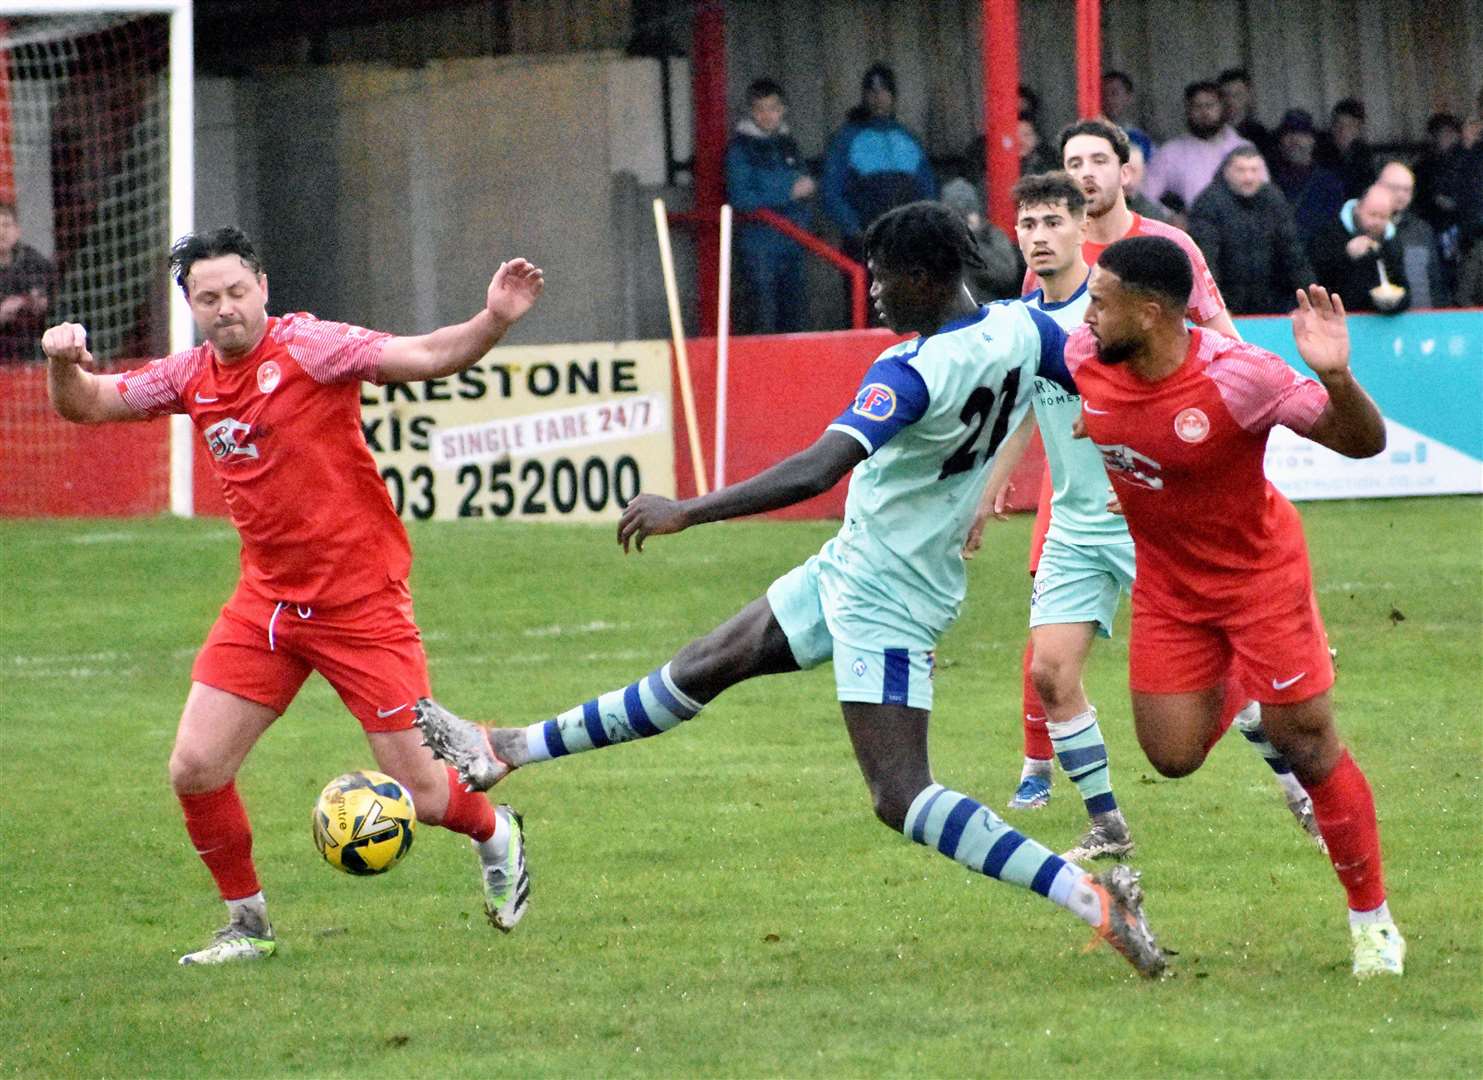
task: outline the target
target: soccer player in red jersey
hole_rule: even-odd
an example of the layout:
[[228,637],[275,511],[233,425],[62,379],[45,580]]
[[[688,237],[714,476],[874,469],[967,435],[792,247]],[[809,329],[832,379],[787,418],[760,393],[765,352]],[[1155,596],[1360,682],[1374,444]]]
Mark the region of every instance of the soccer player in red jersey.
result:
[[409,543],[360,430],[360,381],[405,382],[450,376],[476,363],[533,305],[543,290],[543,271],[521,258],[502,263],[489,283],[483,308],[469,320],[417,336],[395,336],[303,315],[267,316],[268,280],[250,239],[231,227],[185,236],[171,248],[171,267],[205,343],[120,375],[92,375],[85,327],[71,322],[53,326],[43,335],[51,401],[61,417],[79,423],[140,420],[168,413],[187,413],[209,452],[241,543],[241,578],[196,659],[169,766],[189,834],[229,910],[229,921],[207,947],[182,957],[181,964],[213,964],[271,956],[276,946],[252,856],[252,833],[234,778],[256,741],[288,706],[312,670],[322,674],[361,723],[379,767],[410,791],[419,820],[469,835],[480,857],[487,913],[497,927],[509,931],[525,912],[529,890],[519,819],[513,810],[470,792],[424,747],[413,725],[413,703],[429,693],[427,667],[407,585],[411,556]]
[[[1092,267],[1108,244],[1131,235],[1158,235],[1168,237],[1183,246],[1197,269],[1186,312],[1191,322],[1239,339],[1217,286],[1196,243],[1184,232],[1173,226],[1139,216],[1128,208],[1123,188],[1131,152],[1128,138],[1119,126],[1103,120],[1089,119],[1067,126],[1059,136],[1063,167],[1080,186],[1086,199],[1086,227],[1081,253],[1086,264]],[[1052,747],[1046,726],[1047,714],[1031,676],[1033,651],[1028,639],[1022,659],[1022,714],[1025,759],[1020,788],[1008,804],[1015,809],[1035,809],[1048,803]],[[1029,569],[1035,575],[1051,520],[1051,482],[1048,468],[1043,474],[1030,548]],[[1027,269],[1021,294],[1028,295],[1044,286],[1032,269]]]
[[[1084,262],[1091,267],[1109,244],[1129,236],[1154,235],[1171,239],[1185,251],[1194,269],[1184,317],[1193,324],[1239,339],[1218,288],[1198,246],[1188,234],[1171,225],[1142,217],[1128,209],[1124,192],[1131,146],[1122,129],[1103,120],[1089,119],[1067,126],[1059,136],[1064,168],[1081,187],[1086,200],[1086,225],[1081,251]],[[1020,783],[1009,803],[1010,809],[1033,809],[1046,805],[1050,796],[1052,745],[1047,727],[1047,712],[1032,677],[1033,647],[1028,640],[1022,658],[1022,720],[1025,751]],[[1231,698],[1222,717],[1222,728],[1211,736],[1216,742],[1234,720],[1246,738],[1272,769],[1298,822],[1310,833],[1315,832],[1307,797],[1285,763],[1266,738],[1258,707]],[[1049,469],[1044,470],[1030,549],[1029,572],[1036,575],[1051,520],[1051,477]],[[1027,270],[1022,292],[1027,295],[1044,286],[1033,270]]]
[[1330,690],[1334,676],[1299,515],[1265,477],[1263,465],[1268,432],[1279,423],[1347,457],[1370,457],[1384,449],[1385,427],[1378,409],[1351,374],[1343,304],[1317,285],[1299,294],[1293,325],[1298,352],[1319,379],[1303,378],[1273,353],[1184,323],[1192,269],[1180,246],[1164,238],[1140,235],[1108,246],[1091,274],[1086,325],[1070,336],[1064,354],[1081,396],[1084,432],[1098,447],[1135,542],[1137,566],[1130,640],[1130,684],[1137,737],[1154,768],[1170,778],[1188,775],[1201,765],[1220,723],[1224,673],[1235,664],[1248,695],[1260,702],[1268,736],[1311,795],[1315,815],[1349,904],[1355,976],[1403,972],[1405,946],[1387,907],[1375,806],[1367,780],[1336,734]]

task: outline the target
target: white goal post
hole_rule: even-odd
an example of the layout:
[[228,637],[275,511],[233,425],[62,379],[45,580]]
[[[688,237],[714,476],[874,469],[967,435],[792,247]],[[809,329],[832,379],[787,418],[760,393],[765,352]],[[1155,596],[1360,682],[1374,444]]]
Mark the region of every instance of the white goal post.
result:
[[[86,33],[89,18],[104,26],[108,20],[124,21],[133,16],[158,16],[168,19],[168,133],[165,141],[168,155],[168,237],[132,237],[134,244],[168,244],[194,228],[194,162],[193,23],[192,0],[0,0],[0,20],[13,25],[0,46],[10,61],[13,42],[23,41],[30,30],[40,28],[64,37],[72,20]],[[175,415],[171,423],[169,479],[169,506],[174,515],[193,515],[193,453],[195,438],[188,416]],[[195,331],[188,307],[173,285],[168,288],[168,346],[171,353],[194,345]],[[148,254],[156,258],[162,253],[152,250]]]

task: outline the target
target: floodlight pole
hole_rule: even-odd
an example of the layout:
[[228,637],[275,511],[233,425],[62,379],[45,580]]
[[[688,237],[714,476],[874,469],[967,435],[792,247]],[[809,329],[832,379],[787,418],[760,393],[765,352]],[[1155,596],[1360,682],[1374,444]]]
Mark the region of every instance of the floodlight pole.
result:
[[1100,115],[1102,110],[1101,93],[1101,0],[1077,0],[1076,7],[1077,76],[1078,118],[1092,118]]
[[696,0],[693,19],[691,65],[693,105],[693,208],[707,224],[694,230],[696,248],[699,322],[702,336],[715,334],[719,284],[717,270],[719,254],[719,239],[711,227],[725,201],[724,157],[728,138],[726,23],[726,7],[718,0]]
[[1020,163],[1017,145],[1020,58],[1019,49],[1019,0],[983,0],[981,14],[981,61],[983,68],[986,208],[988,219],[1013,237],[1015,212],[1009,193],[1019,176]]

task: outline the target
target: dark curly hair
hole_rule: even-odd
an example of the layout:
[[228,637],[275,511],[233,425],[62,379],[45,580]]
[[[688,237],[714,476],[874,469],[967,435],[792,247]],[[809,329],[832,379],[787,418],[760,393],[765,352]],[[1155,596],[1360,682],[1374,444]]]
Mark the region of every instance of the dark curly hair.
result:
[[1066,144],[1073,138],[1079,135],[1088,135],[1104,139],[1110,144],[1121,164],[1127,164],[1130,158],[1130,145],[1127,135],[1119,126],[1108,121],[1095,119],[1085,119],[1072,124],[1062,129],[1059,138],[1059,151],[1063,161]]
[[214,230],[191,233],[179,238],[171,248],[169,261],[173,278],[188,298],[189,292],[186,282],[194,262],[226,255],[238,255],[259,276],[263,271],[263,264],[251,240],[239,229],[233,226],[226,226]]
[[1022,177],[1011,190],[1011,200],[1017,210],[1028,206],[1051,205],[1064,202],[1069,212],[1074,215],[1084,211],[1086,203],[1085,195],[1080,187],[1071,176],[1062,170],[1053,170],[1044,173],[1032,174]]
[[882,266],[901,271],[920,270],[935,280],[949,282],[962,275],[966,268],[983,269],[986,265],[975,240],[962,216],[944,204],[933,201],[918,201],[895,208],[879,217],[867,230],[864,243],[866,255]]

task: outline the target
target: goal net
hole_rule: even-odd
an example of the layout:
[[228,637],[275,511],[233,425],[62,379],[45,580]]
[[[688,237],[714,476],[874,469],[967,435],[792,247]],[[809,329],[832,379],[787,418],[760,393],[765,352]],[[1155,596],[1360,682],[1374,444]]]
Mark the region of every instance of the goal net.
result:
[[93,15],[12,18],[3,49],[5,90],[0,126],[6,152],[0,167],[0,198],[17,206],[22,241],[55,266],[54,294],[50,299],[48,322],[64,316],[88,325],[92,352],[103,364],[156,355],[168,350],[168,301],[165,256],[170,243],[169,126],[169,20],[166,15]]
[[[75,476],[109,440],[97,432],[64,424],[47,410],[39,338],[44,327],[65,320],[83,323],[99,368],[122,368],[171,351],[172,335],[167,253],[181,215],[172,212],[172,139],[179,139],[172,106],[172,9],[181,4],[97,4],[94,10],[62,0],[44,4],[0,3],[0,204],[0,344],[0,513],[135,513],[169,506],[170,474],[169,429],[164,425],[134,451],[144,453],[136,490],[92,491],[76,502],[88,485]],[[19,242],[7,252],[3,216],[12,207]]]

